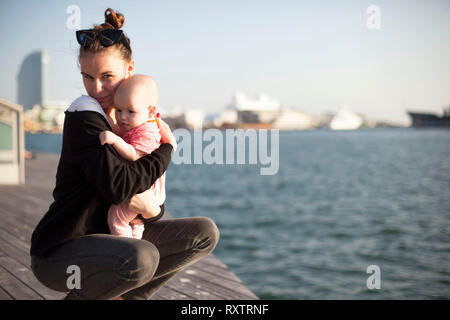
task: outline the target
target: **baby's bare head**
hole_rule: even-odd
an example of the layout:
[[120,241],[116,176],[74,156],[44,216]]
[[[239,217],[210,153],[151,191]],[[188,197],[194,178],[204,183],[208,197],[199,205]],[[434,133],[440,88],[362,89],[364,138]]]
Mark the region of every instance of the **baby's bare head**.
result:
[[116,91],[114,99],[115,107],[123,107],[121,108],[132,106],[139,109],[143,108],[146,110],[150,107],[155,107],[155,112],[158,105],[159,95],[159,90],[155,81],[152,77],[144,75],[135,75],[123,80]]

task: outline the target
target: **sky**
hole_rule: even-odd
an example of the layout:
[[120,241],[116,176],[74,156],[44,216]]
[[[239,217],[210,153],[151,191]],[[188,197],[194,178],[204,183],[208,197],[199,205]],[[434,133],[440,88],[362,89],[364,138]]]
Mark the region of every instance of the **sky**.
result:
[[[277,99],[285,106],[316,114],[336,112],[342,105],[375,120],[385,120],[408,123],[407,110],[424,111],[442,114],[443,108],[450,105],[450,0],[387,0],[255,1],[251,0],[129,1],[28,1],[24,0],[10,1],[0,0],[0,26],[3,31],[0,55],[0,97],[17,103],[17,76],[23,59],[29,54],[40,49],[46,49],[50,56],[48,100],[70,102],[85,92],[77,63],[78,47],[75,37],[75,30],[66,25],[74,14],[67,9],[73,4],[80,9],[80,28],[84,29],[103,22],[105,8],[110,7],[126,15],[123,29],[130,38],[137,72],[153,76],[159,85],[161,112],[175,108],[200,108],[207,114],[221,112],[231,103],[234,93],[240,91],[252,96],[262,93]],[[379,8],[379,19],[367,10],[372,4]],[[368,22],[379,21],[380,29],[372,29],[367,26]]]

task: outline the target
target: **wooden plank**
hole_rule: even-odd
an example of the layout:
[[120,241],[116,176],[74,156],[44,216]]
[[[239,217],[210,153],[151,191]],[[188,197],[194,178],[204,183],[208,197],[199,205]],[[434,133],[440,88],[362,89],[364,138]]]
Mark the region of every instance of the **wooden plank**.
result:
[[199,300],[222,299],[228,300],[230,299],[243,300],[251,299],[253,298],[241,293],[241,291],[236,290],[237,288],[231,290],[222,286],[216,282],[205,281],[194,276],[193,275],[192,271],[197,271],[190,269],[180,271],[173,279],[171,279],[167,284],[168,287],[174,288],[182,292],[188,292],[192,295],[192,291],[194,296],[198,297]]
[[3,289],[5,291],[11,296],[12,296],[16,299],[27,300],[42,300],[43,298],[30,288],[10,273],[7,270],[0,266],[0,282]]
[[26,216],[30,217],[34,220],[39,219],[44,215],[48,208],[51,203],[45,200],[41,199],[38,201],[32,201],[25,198],[21,198],[13,195],[5,195],[3,199],[0,200],[2,204],[1,206],[3,211],[7,211],[11,213],[14,213],[21,216]]
[[[40,217],[44,215],[45,211],[41,211],[37,207],[25,202],[20,202],[16,199],[10,199],[8,203],[2,205],[2,210],[3,212],[7,211],[9,215],[14,215],[14,218],[19,222],[25,223],[25,221],[29,219],[28,225],[33,225],[39,221]],[[20,213],[16,212],[20,209]]]
[[28,253],[30,248],[30,243],[28,242],[24,239],[22,239],[22,236],[14,234],[14,230],[12,230],[12,227],[8,229],[4,226],[0,226],[0,238],[4,241],[8,242],[19,250],[25,251],[23,252]]
[[[30,266],[30,258],[29,253],[24,252],[11,245],[8,241],[4,241],[1,237],[0,240],[2,244],[0,248],[0,251],[4,253],[5,255],[13,258],[17,261],[26,266]],[[1,281],[0,284],[1,286]]]
[[13,300],[13,297],[10,295],[0,286],[0,300]]
[[7,270],[11,274],[31,288],[41,297],[47,299],[60,299],[66,295],[65,293],[58,292],[50,289],[46,287],[38,281],[32,272],[29,268],[21,264],[10,257],[0,257],[0,266]]
[[26,228],[24,224],[19,222],[20,219],[12,218],[6,214],[2,214],[2,217],[0,227],[0,238],[4,241],[2,242],[7,242],[19,250],[23,251],[28,254],[30,247],[30,238],[29,229]]
[[202,270],[204,272],[212,274],[217,276],[220,278],[224,278],[228,280],[234,281],[237,283],[241,283],[241,281],[229,268],[225,268],[219,267],[216,265],[208,263],[203,261],[205,259],[203,259],[196,263],[197,268]]
[[243,286],[239,286],[240,283],[236,283],[236,281],[231,281],[224,278],[220,279],[219,283],[215,274],[207,273],[200,269],[194,270],[196,269],[185,270],[184,274],[188,275],[193,281],[193,282],[197,282],[202,283],[207,286],[211,286],[214,285],[221,292],[228,295],[228,294],[233,295],[234,292],[240,296],[244,296],[248,299],[258,299],[250,290]]
[[203,289],[200,284],[193,285],[178,281],[175,279],[171,279],[165,286],[179,292],[185,292],[190,294],[191,300],[227,300],[224,296],[209,292]]
[[149,300],[193,300],[194,298],[189,296],[184,293],[182,293],[167,286],[163,286],[160,290],[155,293],[155,295]]
[[[15,225],[23,229],[25,236],[31,237],[32,232],[39,221],[44,214],[43,212],[40,217],[36,214],[36,210],[33,210],[34,214],[28,213],[24,210],[21,209],[21,213],[17,213],[17,209],[15,209],[6,204],[6,206],[2,205],[0,208],[0,217],[5,220],[1,222],[2,225],[9,226],[10,224]],[[6,221],[7,218],[10,221]]]

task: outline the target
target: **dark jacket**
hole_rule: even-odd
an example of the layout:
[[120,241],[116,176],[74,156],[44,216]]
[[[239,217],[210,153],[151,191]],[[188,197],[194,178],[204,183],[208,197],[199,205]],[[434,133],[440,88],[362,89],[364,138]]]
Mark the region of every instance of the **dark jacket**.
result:
[[[122,159],[111,145],[101,145],[99,139],[100,132],[112,129],[106,119],[99,113],[91,111],[65,112],[62,150],[56,174],[56,184],[53,194],[54,201],[35,229],[32,235],[30,255],[47,256],[58,246],[80,236],[97,233],[109,233],[107,222],[107,213],[111,204],[119,204],[148,189],[167,169],[170,161],[173,148],[170,144],[163,144],[158,149],[134,162],[127,162]],[[164,213],[162,208],[160,216]]]

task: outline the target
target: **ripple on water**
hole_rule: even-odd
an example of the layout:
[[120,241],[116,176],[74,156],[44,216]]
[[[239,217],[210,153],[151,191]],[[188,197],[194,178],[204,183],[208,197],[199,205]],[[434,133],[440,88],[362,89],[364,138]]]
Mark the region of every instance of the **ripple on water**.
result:
[[[450,298],[449,274],[446,268],[450,262],[450,197],[450,173],[449,156],[450,136],[447,131],[394,130],[382,129],[350,132],[280,132],[280,170],[276,176],[259,176],[258,171],[244,166],[171,166],[167,181],[167,210],[176,216],[203,215],[211,217],[219,226],[222,236],[215,252],[259,297],[297,299],[393,299]],[[368,290],[366,286],[366,268],[373,263],[381,268],[382,290]]]

